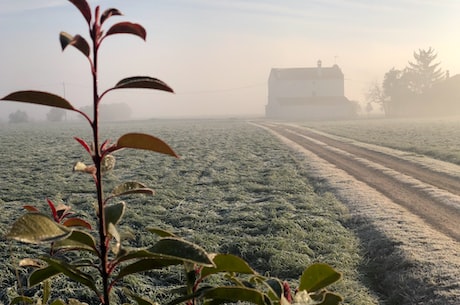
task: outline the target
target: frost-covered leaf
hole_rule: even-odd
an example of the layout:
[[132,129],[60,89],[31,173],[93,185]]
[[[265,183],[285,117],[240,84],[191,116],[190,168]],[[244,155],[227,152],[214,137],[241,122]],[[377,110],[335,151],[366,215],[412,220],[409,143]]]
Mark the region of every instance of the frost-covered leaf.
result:
[[101,162],[101,172],[104,174],[110,171],[115,167],[116,161],[115,157],[112,155],[109,154],[104,156]]
[[22,216],[16,221],[14,222],[10,231],[7,235],[8,238],[14,239],[22,242],[38,244],[56,241],[70,236],[71,230],[64,226],[57,223],[47,216],[40,213],[27,213]]

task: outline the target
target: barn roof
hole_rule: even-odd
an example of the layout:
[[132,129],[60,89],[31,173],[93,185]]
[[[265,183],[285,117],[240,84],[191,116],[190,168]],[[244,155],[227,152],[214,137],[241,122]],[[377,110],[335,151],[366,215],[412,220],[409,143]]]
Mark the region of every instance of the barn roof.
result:
[[288,80],[311,79],[343,79],[344,76],[340,68],[336,65],[330,67],[318,67],[296,68],[272,68],[270,75],[270,77],[273,77],[279,80]]

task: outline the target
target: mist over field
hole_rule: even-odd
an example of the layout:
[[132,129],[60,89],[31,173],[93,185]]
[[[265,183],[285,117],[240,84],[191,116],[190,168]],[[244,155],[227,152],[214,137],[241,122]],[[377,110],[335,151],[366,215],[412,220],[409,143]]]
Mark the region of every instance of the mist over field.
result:
[[[107,39],[101,51],[101,88],[109,88],[122,78],[137,75],[148,75],[163,80],[175,90],[175,95],[137,90],[113,93],[105,97],[104,104],[127,103],[132,110],[131,118],[171,117],[264,116],[267,103],[268,81],[271,68],[292,68],[315,67],[318,60],[322,60],[324,67],[339,66],[344,73],[345,95],[350,101],[357,101],[366,115],[367,93],[374,83],[382,84],[385,75],[391,68],[404,69],[412,59],[412,53],[420,49],[434,48],[441,69],[454,76],[460,72],[460,62],[456,50],[460,49],[457,31],[460,26],[456,13],[460,9],[458,1],[387,1],[380,3],[365,3],[358,1],[305,2],[294,0],[285,1],[282,5],[273,1],[239,1],[179,0],[158,2],[142,1],[135,5],[128,5],[123,1],[94,0],[89,3],[103,7],[118,7],[126,16],[117,17],[117,21],[130,20],[141,23],[147,30],[147,42],[127,35],[116,39]],[[6,30],[0,32],[2,47],[0,51],[0,97],[17,90],[32,89],[47,91],[64,96],[78,108],[91,105],[91,82],[88,64],[81,55],[73,50],[61,52],[58,36],[60,31],[88,36],[84,21],[67,1],[35,0],[5,1],[0,3],[0,26]],[[8,115],[17,110],[25,110],[33,120],[44,120],[48,110],[1,102],[0,107],[0,120],[8,122]],[[374,104],[371,114],[382,112],[379,105]]]

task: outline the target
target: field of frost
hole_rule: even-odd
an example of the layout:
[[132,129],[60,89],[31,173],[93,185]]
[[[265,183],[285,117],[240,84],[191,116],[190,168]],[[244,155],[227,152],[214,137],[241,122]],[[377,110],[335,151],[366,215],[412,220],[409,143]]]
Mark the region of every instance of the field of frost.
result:
[[[152,134],[166,141],[182,158],[177,159],[149,152],[125,150],[116,153],[116,168],[106,176],[106,192],[122,181],[133,180],[141,182],[157,191],[154,197],[135,196],[126,199],[128,210],[121,224],[130,244],[139,246],[148,245],[155,236],[145,232],[145,227],[162,227],[202,246],[209,252],[219,252],[236,254],[247,260],[252,267],[260,273],[279,277],[294,283],[305,267],[312,262],[326,262],[343,273],[343,280],[332,288],[344,296],[346,304],[375,304],[376,301],[359,272],[366,263],[362,257],[358,238],[346,225],[349,216],[347,210],[331,193],[317,188],[314,182],[309,181],[301,157],[265,130],[239,120],[153,120],[127,123],[108,123],[102,126],[102,138],[116,139],[126,132],[142,132]],[[7,302],[26,282],[27,270],[17,266],[19,259],[46,251],[46,247],[33,247],[5,240],[4,236],[13,220],[23,213],[23,204],[34,205],[45,211],[47,207],[46,198],[69,205],[80,215],[93,222],[93,187],[90,175],[72,172],[72,165],[79,160],[90,164],[90,158],[72,137],[77,136],[90,142],[90,131],[86,125],[74,123],[52,124],[5,125],[0,127],[0,140],[3,159],[0,163],[0,204],[2,208],[0,231],[2,237],[0,302]],[[145,275],[127,278],[123,285],[160,302],[168,298],[167,288],[180,285],[183,279],[179,273],[167,269],[167,272],[150,272]],[[80,287],[58,280],[53,283],[54,290],[63,295],[72,294],[84,301],[88,292]],[[37,289],[24,289],[25,294],[33,295]]]

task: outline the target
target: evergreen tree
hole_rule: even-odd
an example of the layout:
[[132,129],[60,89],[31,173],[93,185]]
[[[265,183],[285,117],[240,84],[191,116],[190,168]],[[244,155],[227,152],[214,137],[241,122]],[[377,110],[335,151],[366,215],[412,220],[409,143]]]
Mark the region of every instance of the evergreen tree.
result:
[[435,62],[437,55],[434,49],[430,47],[428,50],[419,49],[418,52],[414,51],[415,62],[410,62],[409,60],[409,65],[406,70],[407,75],[409,80],[409,88],[413,93],[420,94],[426,93],[426,91],[432,87],[432,85],[442,80],[444,73],[439,66],[440,62],[436,63]]

